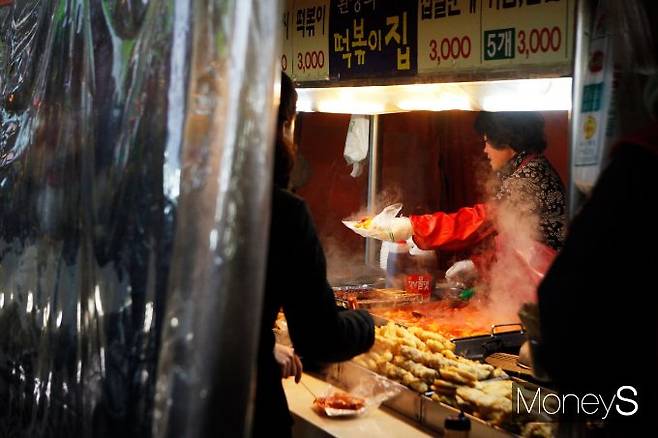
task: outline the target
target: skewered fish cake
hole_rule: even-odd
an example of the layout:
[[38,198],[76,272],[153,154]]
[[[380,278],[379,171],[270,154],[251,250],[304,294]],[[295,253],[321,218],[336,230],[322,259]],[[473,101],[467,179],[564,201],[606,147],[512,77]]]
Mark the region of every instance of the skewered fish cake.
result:
[[395,356],[393,359],[393,364],[402,368],[410,372],[415,376],[421,379],[426,382],[430,383],[439,377],[439,373],[435,370],[427,367],[419,363],[409,360],[408,360],[401,356]]

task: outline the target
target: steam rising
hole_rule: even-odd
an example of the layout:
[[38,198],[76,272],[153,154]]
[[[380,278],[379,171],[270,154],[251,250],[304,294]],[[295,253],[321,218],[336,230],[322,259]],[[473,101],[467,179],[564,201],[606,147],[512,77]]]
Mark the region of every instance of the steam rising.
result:
[[[507,180],[509,199],[489,202],[488,209],[497,234],[489,251],[493,251],[492,261],[485,272],[480,272],[480,284],[475,285],[477,292],[469,306],[468,324],[480,325],[484,327],[497,323],[511,323],[519,321],[518,312],[523,303],[536,301],[536,288],[554,255],[553,251],[540,244],[539,221],[534,202],[523,190],[523,181]],[[356,279],[369,269],[364,262],[364,256],[362,252],[355,254],[347,252],[336,239],[330,239],[326,247],[329,277],[333,279]],[[447,323],[456,322],[461,319],[459,310],[448,315],[440,306],[436,308],[437,312],[432,312],[432,305],[423,305],[423,312],[435,320]],[[379,195],[376,204],[375,214],[386,206],[400,201],[399,190],[389,190]],[[494,194],[498,192],[500,181],[492,176],[490,172],[482,172],[488,175],[479,184],[481,191],[488,194],[490,198],[495,199]],[[370,215],[365,207],[347,219],[358,220]],[[477,314],[473,314],[473,309],[477,309]]]
[[358,211],[343,219],[346,220],[359,220],[367,216],[373,216],[377,214],[387,206],[400,202],[401,197],[402,197],[400,189],[395,187],[387,187],[378,194],[375,200],[374,205],[371,212],[366,206],[361,207]]
[[[327,278],[332,286],[371,284],[375,282],[383,277],[384,272],[380,270],[366,265],[364,251],[362,248],[357,251],[347,247],[336,238],[331,236],[323,238],[323,246],[327,262]],[[361,237],[355,235],[356,238],[362,239]]]
[[523,203],[515,202],[505,202],[491,209],[495,212],[494,221],[498,234],[495,239],[495,260],[484,277],[488,284],[482,285],[479,289],[487,291],[486,300],[481,301],[482,311],[489,314],[499,322],[513,322],[518,321],[517,313],[523,303],[536,301],[536,282],[539,278],[532,268],[537,254],[537,248],[539,239],[538,230],[539,219],[537,215],[532,213],[532,206],[527,202]]
[[[377,286],[383,286],[385,272],[376,266],[370,266],[366,264],[364,247],[360,246],[359,250],[355,250],[356,245],[348,247],[338,238],[333,236],[324,236],[322,241],[327,261],[327,276],[331,285],[356,285],[368,283]],[[383,190],[378,194],[371,211],[365,205],[356,212],[343,219],[352,221],[375,215],[386,207],[399,201],[401,193],[399,188],[390,187]],[[361,245],[364,239],[350,232],[352,238]]]

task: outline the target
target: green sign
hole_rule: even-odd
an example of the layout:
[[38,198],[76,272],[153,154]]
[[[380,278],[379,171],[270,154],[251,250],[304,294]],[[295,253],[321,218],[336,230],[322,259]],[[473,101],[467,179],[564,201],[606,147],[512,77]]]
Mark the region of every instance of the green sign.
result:
[[583,91],[583,96],[581,112],[585,113],[588,112],[598,112],[600,109],[603,96],[603,83],[597,83],[584,86]]
[[484,60],[490,60],[511,59],[515,58],[515,28],[508,28],[506,29],[500,29],[485,31],[483,40],[484,46]]

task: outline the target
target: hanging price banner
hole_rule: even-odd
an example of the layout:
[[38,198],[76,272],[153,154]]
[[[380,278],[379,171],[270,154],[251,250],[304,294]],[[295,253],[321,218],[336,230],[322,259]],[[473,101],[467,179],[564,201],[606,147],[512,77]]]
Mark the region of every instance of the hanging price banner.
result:
[[291,12],[293,9],[293,0],[287,0],[282,15],[282,24],[283,38],[281,60],[281,70],[291,76],[293,76],[292,65],[293,54],[292,41],[293,34],[292,33]]
[[284,48],[281,67],[299,81],[338,80],[381,78],[400,76],[424,76],[441,73],[478,75],[484,73],[503,70],[519,77],[525,76],[523,67],[528,66],[535,74],[544,67],[553,74],[557,71],[570,72],[573,53],[575,0],[300,0],[288,0],[288,6],[284,15]]
[[422,73],[459,70],[480,66],[480,2],[475,0],[460,0],[439,2],[431,0],[420,0],[418,8],[418,72]]
[[294,35],[292,45],[292,65],[294,78],[299,81],[324,80],[329,79],[329,59],[328,48],[330,36],[329,31],[329,20],[330,0],[295,0],[292,12],[292,31]]
[[570,61],[573,37],[573,8],[576,1],[562,0],[487,0],[482,3],[482,59],[484,68],[529,64],[553,64]]

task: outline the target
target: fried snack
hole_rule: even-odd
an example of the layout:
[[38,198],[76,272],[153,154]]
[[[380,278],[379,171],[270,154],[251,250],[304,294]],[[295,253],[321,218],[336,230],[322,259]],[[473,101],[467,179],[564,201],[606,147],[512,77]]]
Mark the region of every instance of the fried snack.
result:
[[447,345],[439,341],[432,339],[427,339],[425,342],[428,348],[431,352],[437,353],[441,353],[445,351],[451,352]]
[[506,416],[512,413],[512,401],[504,397],[498,397],[494,395],[487,394],[480,390],[475,388],[465,387],[459,387],[456,394],[465,401],[475,406],[477,412],[484,418],[499,424],[503,421]]
[[404,346],[400,350],[400,354],[405,357],[415,362],[420,363],[428,367],[438,370],[443,366],[449,365],[449,363],[444,356],[439,353],[433,353],[421,351],[417,349],[412,348]]
[[457,389],[457,385],[448,381],[439,379],[435,379],[431,387],[434,391],[441,394],[450,396],[454,397]]
[[404,345],[423,350],[423,351],[428,349],[424,342],[405,328],[398,325],[390,321],[387,325],[377,328],[376,333],[383,337],[392,341],[399,345]]
[[449,381],[460,385],[464,385],[473,386],[477,380],[477,375],[474,374],[462,369],[452,366],[448,366],[446,367],[442,367],[439,371],[442,378]]
[[366,230],[370,228],[373,218],[371,217],[364,217],[361,219],[356,223],[354,225],[355,228],[366,229]]
[[395,356],[393,359],[393,364],[410,372],[410,373],[426,382],[430,383],[440,376],[436,370],[426,367],[423,365],[410,360],[408,360],[401,356]]
[[555,436],[556,432],[556,425],[552,423],[542,423],[532,422],[527,424],[522,428],[521,436],[529,438],[551,438]]
[[494,368],[487,364],[482,364],[460,357],[456,359],[449,359],[444,355],[446,351],[442,353],[435,353],[425,352],[405,346],[402,346],[399,351],[401,355],[409,359],[441,372],[443,368],[447,367],[458,370],[463,376],[459,381],[485,380],[491,377]]
[[354,358],[354,361],[360,365],[365,367],[373,371],[378,371],[381,365],[382,364],[391,360],[393,356],[390,352],[379,353],[374,351],[370,351]]
[[389,338],[377,333],[375,335],[375,343],[373,348],[380,350],[387,351],[393,351],[399,348],[399,342],[397,342],[395,338]]
[[408,331],[426,343],[430,350],[434,352],[439,352],[445,350],[454,351],[456,347],[451,341],[440,334],[433,332],[417,327],[410,327]]
[[[480,390],[475,388],[462,386],[457,389],[457,395],[467,402],[475,406],[476,408],[484,410],[495,410],[501,406],[501,398],[495,396],[490,394],[487,394]],[[510,403],[510,412],[511,410],[511,401]]]
[[358,364],[375,372],[378,368],[376,362],[369,357],[367,353],[366,354],[360,355],[354,358],[353,360]]
[[480,390],[487,394],[495,396],[501,398],[506,398],[512,401],[512,381],[508,380],[496,380],[498,381],[478,382],[476,383],[475,388]]
[[431,395],[431,399],[434,401],[443,403],[452,406],[457,406],[457,402],[454,396],[447,395],[445,394],[435,393]]
[[453,351],[449,350],[445,350],[441,352],[443,353],[446,358],[454,360],[458,360],[459,358]]
[[497,367],[497,368],[494,369],[492,373],[492,377],[508,379],[509,377],[502,369]]
[[420,379],[408,371],[389,362],[382,364],[382,366],[379,371],[386,376],[407,386],[420,393],[424,393],[428,391],[428,385]]

